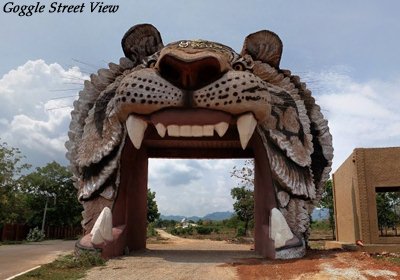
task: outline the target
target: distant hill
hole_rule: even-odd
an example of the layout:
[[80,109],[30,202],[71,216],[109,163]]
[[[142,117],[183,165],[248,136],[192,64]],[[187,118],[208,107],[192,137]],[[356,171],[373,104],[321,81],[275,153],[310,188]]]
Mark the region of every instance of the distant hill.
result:
[[234,214],[235,213],[227,211],[225,212],[216,212],[205,215],[202,219],[203,220],[209,220],[218,221],[227,219],[231,218]]
[[[224,211],[226,212],[216,212],[210,213],[202,217],[196,216],[189,216],[189,217],[181,215],[161,215],[160,218],[164,220],[172,220],[179,221],[179,222],[184,218],[186,218],[186,220],[191,220],[195,222],[196,222],[201,219],[201,220],[205,220],[220,221],[222,220],[231,218],[234,214],[235,213],[228,211]],[[315,221],[325,220],[329,219],[329,210],[326,208],[315,208],[312,213],[312,220]]]
[[202,220],[207,220],[218,221],[231,218],[234,213],[232,212],[227,211],[225,212],[214,212],[206,215],[202,217],[194,216],[190,216],[188,217],[180,215],[161,215],[160,218],[164,220],[173,220],[178,221],[180,222],[184,217],[188,220],[192,220],[192,221],[196,222],[201,219]]

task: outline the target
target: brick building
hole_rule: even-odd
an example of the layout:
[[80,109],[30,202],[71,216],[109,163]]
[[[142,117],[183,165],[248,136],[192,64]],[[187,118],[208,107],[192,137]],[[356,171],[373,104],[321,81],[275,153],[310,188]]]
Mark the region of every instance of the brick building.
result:
[[[373,251],[379,250],[396,251],[400,251],[400,147],[393,147],[389,148],[356,148],[353,152],[341,166],[337,170],[333,175],[333,184],[336,230],[336,240],[340,243],[345,243],[353,244],[358,240],[362,240],[363,243]],[[396,203],[390,203],[391,224],[382,218],[382,206],[376,207],[382,203],[381,198],[386,197],[399,197]]]

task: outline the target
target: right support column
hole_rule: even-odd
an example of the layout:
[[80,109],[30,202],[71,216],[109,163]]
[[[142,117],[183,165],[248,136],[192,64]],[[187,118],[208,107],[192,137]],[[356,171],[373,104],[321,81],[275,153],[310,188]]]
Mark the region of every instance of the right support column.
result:
[[255,240],[255,251],[265,257],[275,259],[275,250],[274,241],[269,237],[270,227],[270,217],[271,209],[275,208],[276,206],[275,194],[273,186],[271,173],[267,153],[259,136],[255,134],[252,138],[252,145],[254,153],[254,163],[255,167],[254,182],[254,190],[255,232],[254,236]]

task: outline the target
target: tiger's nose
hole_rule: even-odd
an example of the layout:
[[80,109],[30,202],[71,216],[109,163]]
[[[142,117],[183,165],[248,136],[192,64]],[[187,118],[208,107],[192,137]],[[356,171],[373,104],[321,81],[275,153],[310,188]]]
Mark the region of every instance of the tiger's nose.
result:
[[158,69],[161,76],[168,81],[179,88],[186,90],[197,90],[221,78],[223,74],[222,68],[218,59],[214,57],[203,57],[193,60],[182,59],[178,57],[166,54],[162,57],[158,64]]

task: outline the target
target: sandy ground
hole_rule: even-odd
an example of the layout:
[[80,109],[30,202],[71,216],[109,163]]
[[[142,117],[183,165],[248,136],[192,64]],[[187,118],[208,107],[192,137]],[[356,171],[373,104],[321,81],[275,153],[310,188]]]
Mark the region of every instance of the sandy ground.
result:
[[233,265],[227,267],[227,263],[231,264],[243,258],[259,258],[250,248],[250,245],[243,245],[229,244],[223,241],[200,240],[186,239],[173,236],[163,231],[159,232],[164,241],[156,243],[147,244],[147,250],[139,253],[134,253],[129,256],[122,257],[117,259],[109,260],[106,267],[97,267],[91,270],[86,278],[95,280],[102,279],[116,279],[120,280],[127,279],[155,279],[173,280],[178,279],[237,279],[236,269]]
[[261,258],[252,251],[250,245],[236,244],[230,244],[224,241],[198,240],[179,238],[160,231],[160,233],[164,240],[160,242],[148,244],[146,251],[108,261],[106,267],[97,267],[89,271],[86,279],[116,279],[120,280],[127,279],[175,279],[217,279],[226,280],[235,279],[239,280],[262,279],[297,279],[301,280],[316,279],[355,279],[359,280],[370,279],[400,279],[400,266],[377,260],[362,252],[327,251],[323,250],[310,251],[303,260],[268,260]]
[[17,274],[37,266],[51,262],[59,256],[59,255],[68,253],[73,251],[76,241],[48,240],[49,241],[26,243],[27,244],[5,245],[0,246],[0,279],[6,279]]

